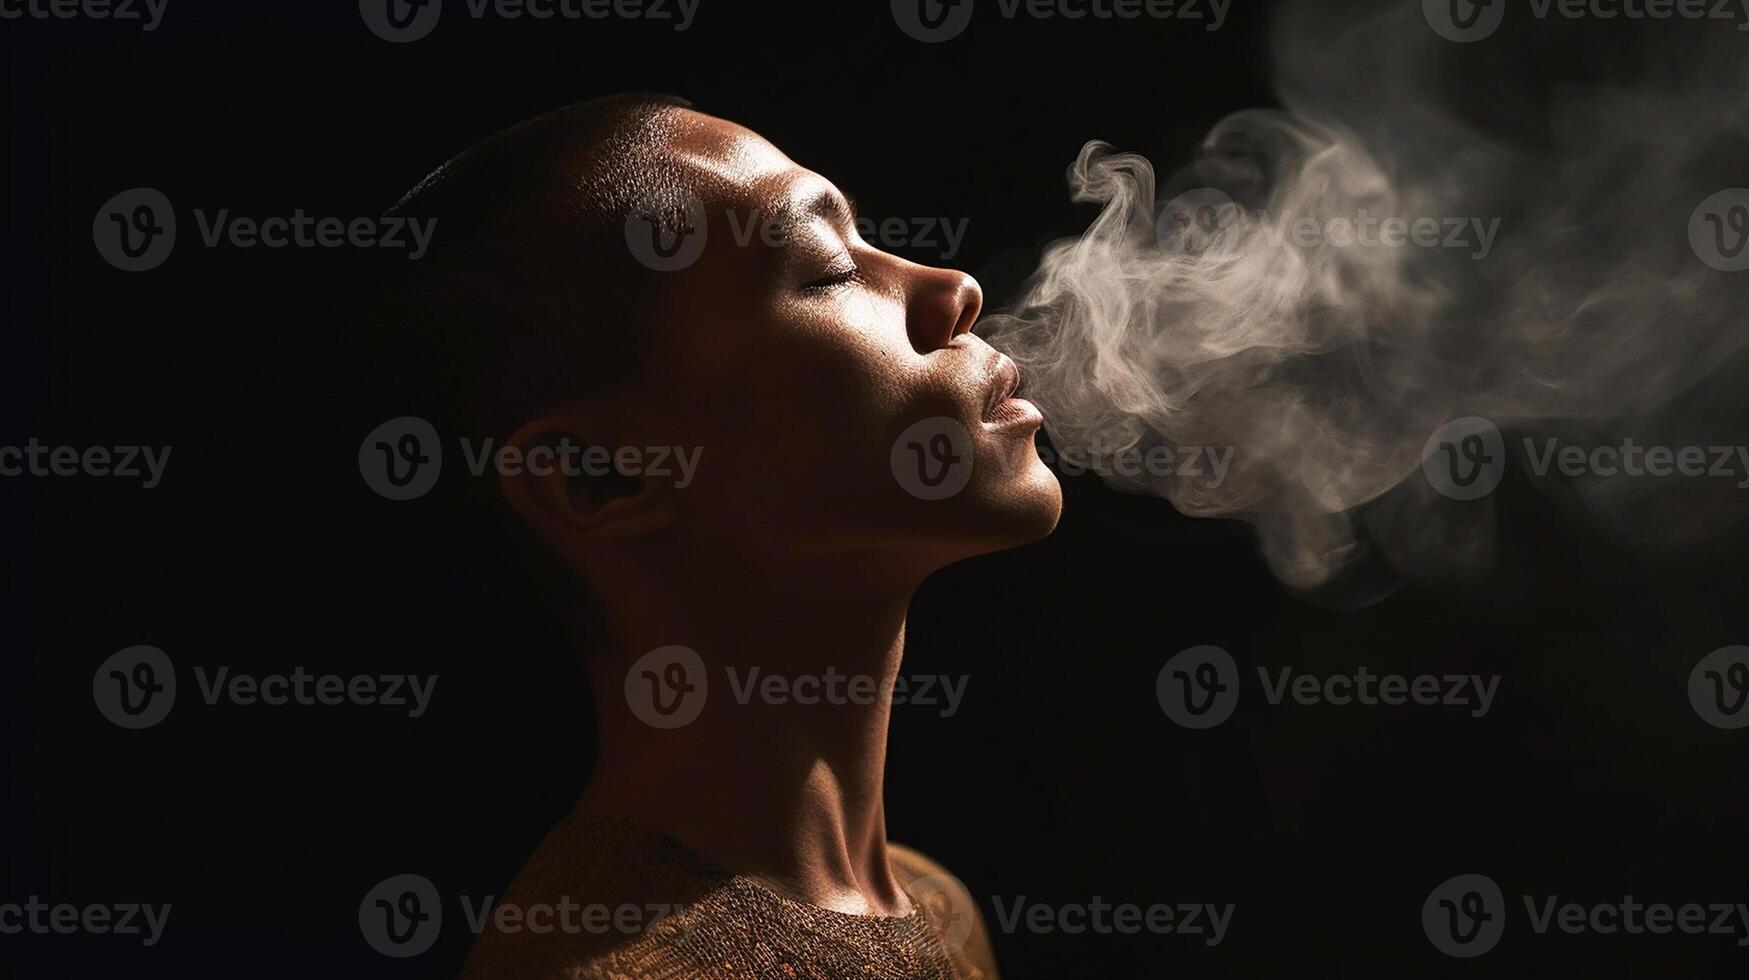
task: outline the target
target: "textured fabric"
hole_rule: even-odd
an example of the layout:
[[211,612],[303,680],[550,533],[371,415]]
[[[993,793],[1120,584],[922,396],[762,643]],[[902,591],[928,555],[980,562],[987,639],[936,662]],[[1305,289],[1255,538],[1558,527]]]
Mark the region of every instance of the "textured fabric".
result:
[[[897,917],[848,915],[793,900],[750,878],[725,871],[672,839],[626,824],[573,815],[553,829],[499,903],[499,915],[488,919],[463,971],[464,980],[553,977],[566,980],[699,978],[745,980],[997,980],[987,936],[974,903],[958,881],[916,851],[889,844],[893,872],[915,907],[910,914]],[[554,917],[554,907],[587,909],[593,916]],[[506,912],[512,916],[508,928],[499,920]],[[529,926],[537,921],[549,928],[539,932]]]

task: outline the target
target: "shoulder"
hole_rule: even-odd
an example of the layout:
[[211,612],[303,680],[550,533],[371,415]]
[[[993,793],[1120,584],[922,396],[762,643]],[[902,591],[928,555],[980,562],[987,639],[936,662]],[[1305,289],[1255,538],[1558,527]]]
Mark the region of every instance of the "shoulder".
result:
[[639,975],[649,959],[661,959],[684,934],[681,912],[709,895],[721,884],[718,876],[666,842],[628,828],[569,816],[552,830],[507,888],[472,926],[477,931],[461,980],[511,977],[574,980],[599,976]]
[[889,841],[888,847],[889,863],[898,882],[918,908],[934,923],[964,980],[998,980],[999,974],[979,903],[965,884],[935,860],[908,846]]

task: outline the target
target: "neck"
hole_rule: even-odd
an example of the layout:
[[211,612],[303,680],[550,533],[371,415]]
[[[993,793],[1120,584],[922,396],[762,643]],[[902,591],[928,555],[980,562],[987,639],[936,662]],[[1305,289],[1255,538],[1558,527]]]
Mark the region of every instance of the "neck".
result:
[[[692,589],[631,588],[637,599],[619,605],[609,629],[613,650],[588,662],[598,708],[599,765],[580,806],[586,811],[635,820],[678,839],[715,862],[812,904],[855,914],[901,914],[909,908],[888,866],[882,791],[892,687],[901,662],[906,609],[913,587],[880,589],[862,581],[825,588],[816,576],[806,588],[753,589],[730,574]],[[658,691],[670,708],[679,696],[670,682],[680,675],[657,670],[646,676],[634,662],[649,651],[676,644],[696,651],[704,669],[704,685],[685,697],[703,702],[696,719],[676,728],[655,728],[631,708],[634,698],[647,708]],[[683,700],[669,719],[682,718],[694,702]]]

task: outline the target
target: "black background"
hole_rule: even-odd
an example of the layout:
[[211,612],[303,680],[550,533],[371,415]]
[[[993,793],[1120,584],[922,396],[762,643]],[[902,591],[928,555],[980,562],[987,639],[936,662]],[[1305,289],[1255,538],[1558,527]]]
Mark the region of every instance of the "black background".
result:
[[[453,976],[469,944],[454,897],[496,894],[581,787],[591,760],[580,673],[558,636],[429,561],[419,504],[392,504],[367,491],[355,465],[359,438],[335,410],[336,250],[201,248],[190,212],[373,216],[425,171],[474,139],[545,109],[615,90],[667,90],[753,128],[857,197],[864,214],[970,219],[959,266],[980,277],[994,306],[1013,294],[1046,241],[1081,230],[1092,212],[1067,200],[1063,167],[1094,136],[1174,164],[1227,111],[1271,103],[1265,5],[1237,2],[1221,32],[1178,21],[1002,21],[989,3],[958,40],[923,46],[898,31],[885,4],[702,3],[691,31],[638,21],[469,21],[457,0],[430,38],[398,46],[371,35],[349,2],[171,2],[163,26],[24,20],[0,23],[9,90],[0,443],[174,446],[163,486],[116,479],[0,479],[5,563],[3,901],[173,902],[163,942],[149,950],[124,937],[0,936],[0,971],[20,976]],[[1747,901],[1745,734],[1707,727],[1689,707],[1684,686],[1696,659],[1745,638],[1743,526],[1680,553],[1634,554],[1585,533],[1511,471],[1497,497],[1502,548],[1493,573],[1455,589],[1411,589],[1349,612],[1292,595],[1269,577],[1243,524],[1183,519],[1164,504],[1070,478],[1062,528],[1044,544],[955,566],[929,581],[912,612],[907,672],[970,675],[965,706],[951,719],[914,706],[895,712],[888,777],[889,831],[952,868],[981,900],[1006,976],[1749,976],[1749,955],[1730,937],[1533,936],[1516,896],[1710,903]],[[1230,723],[1205,732],[1178,728],[1158,708],[1153,680],[1172,652],[1210,642],[1230,649],[1242,668],[1501,674],[1494,711],[1478,720],[1459,708],[1267,705],[1252,684]],[[438,673],[433,709],[416,721],[388,708],[203,705],[192,666],[247,672]],[[1237,903],[1227,939],[999,931],[991,901]],[[1500,948],[1473,962],[1445,958],[1422,935],[1420,905],[1435,884],[1465,871],[1493,876],[1514,914]],[[384,876],[424,873],[449,900],[439,945],[411,961],[382,958],[359,937],[357,903]],[[114,728],[92,706],[91,673],[113,651],[144,642],[169,652],[183,686],[171,717],[145,732]],[[91,217],[118,190],[157,187],[182,220],[178,250],[159,270],[129,275],[105,265],[91,244]]]

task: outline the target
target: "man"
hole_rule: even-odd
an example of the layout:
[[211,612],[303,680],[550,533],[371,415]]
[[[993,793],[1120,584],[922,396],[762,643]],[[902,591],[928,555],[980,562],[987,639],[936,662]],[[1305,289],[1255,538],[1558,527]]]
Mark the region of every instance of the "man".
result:
[[[499,904],[544,913],[548,929],[487,927],[469,957],[468,977],[995,977],[984,927],[964,887],[924,857],[887,841],[882,795],[888,717],[910,596],[929,572],[965,557],[1035,541],[1055,527],[1061,490],[1033,449],[1039,413],[1015,393],[1015,367],[970,333],[983,298],[968,275],[909,263],[861,241],[845,195],[749,130],[664,97],[621,96],[562,109],[479,142],[414,188],[395,211],[438,221],[430,255],[377,282],[366,333],[421,414],[498,442],[532,465],[502,468],[490,506],[512,515],[561,569],[553,594],[577,622],[598,715],[599,763],[576,808],[546,837]],[[575,909],[567,928],[554,909]]]

